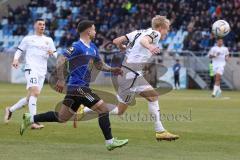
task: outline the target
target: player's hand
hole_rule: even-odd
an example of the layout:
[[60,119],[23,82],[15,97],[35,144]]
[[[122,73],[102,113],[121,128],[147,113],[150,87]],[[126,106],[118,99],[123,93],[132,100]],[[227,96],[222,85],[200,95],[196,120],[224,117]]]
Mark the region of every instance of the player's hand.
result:
[[52,56],[53,55],[53,51],[49,50],[47,51],[48,55]]
[[156,54],[160,53],[160,48],[153,45],[149,45],[148,49],[152,54]]
[[214,58],[220,55],[220,53],[218,52],[214,52],[212,55],[213,59]]
[[19,64],[19,63],[18,59],[14,59],[12,63],[12,65],[16,70],[18,68]]
[[125,45],[120,45],[117,47],[121,50],[119,51],[123,51],[122,52],[126,50],[127,46]]
[[113,73],[113,75],[123,75],[123,70],[122,69],[118,67],[113,67],[115,68],[111,68],[111,73]]
[[55,86],[56,91],[62,93],[65,85],[65,81],[63,80],[58,80],[56,84],[56,88]]

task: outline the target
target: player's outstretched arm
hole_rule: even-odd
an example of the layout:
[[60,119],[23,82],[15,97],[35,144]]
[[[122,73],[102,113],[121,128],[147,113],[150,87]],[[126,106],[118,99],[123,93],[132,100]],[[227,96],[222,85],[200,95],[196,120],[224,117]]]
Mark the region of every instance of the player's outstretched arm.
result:
[[152,42],[152,38],[149,36],[145,36],[140,40],[140,44],[144,47],[148,49],[152,54],[156,54],[160,53],[160,48],[153,45]]
[[107,72],[110,72],[114,74],[115,75],[122,75],[123,73],[122,69],[118,67],[111,67],[109,66],[101,60],[99,61],[94,62],[95,67],[99,70]]
[[56,64],[57,72],[57,76],[58,80],[56,86],[55,90],[56,88],[56,92],[57,91],[61,93],[62,92],[65,85],[64,72],[64,70],[66,59],[67,58],[62,55],[59,55],[57,59],[57,66]]
[[113,42],[121,51],[125,51],[126,49],[126,45],[123,44],[126,43],[128,40],[126,36],[121,36],[119,37],[114,39]]

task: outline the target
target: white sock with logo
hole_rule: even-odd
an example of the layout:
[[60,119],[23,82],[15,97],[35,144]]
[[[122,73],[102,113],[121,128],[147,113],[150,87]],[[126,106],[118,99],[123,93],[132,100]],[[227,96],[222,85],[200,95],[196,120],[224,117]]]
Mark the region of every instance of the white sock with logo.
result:
[[160,115],[160,111],[158,101],[153,101],[155,102],[148,102],[149,112],[154,119],[154,123],[155,129],[156,132],[160,132],[165,131],[165,130],[161,122]]
[[21,99],[15,104],[11,107],[9,109],[10,112],[13,112],[21,108],[28,103],[27,100],[27,98],[25,97]]
[[[118,107],[115,105],[111,104],[107,104],[106,106],[108,109],[110,114],[114,115],[118,115]],[[84,113],[90,114],[93,113],[98,113],[94,111],[87,107],[84,107]]]
[[214,85],[212,96],[213,94],[215,96],[218,89],[218,86],[216,85]]
[[29,110],[30,114],[35,115],[36,115],[37,111],[37,97],[33,96],[30,96],[29,99],[29,104],[28,102]]
[[108,108],[110,114],[114,115],[118,115],[118,107],[115,105],[111,104],[107,104],[107,108]]

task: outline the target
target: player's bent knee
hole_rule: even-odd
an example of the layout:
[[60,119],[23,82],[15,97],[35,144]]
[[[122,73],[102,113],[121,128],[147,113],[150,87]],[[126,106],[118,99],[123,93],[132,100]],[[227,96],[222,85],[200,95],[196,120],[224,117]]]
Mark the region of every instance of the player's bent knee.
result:
[[91,107],[91,109],[99,113],[99,114],[104,113],[105,113],[109,112],[105,102],[103,100],[99,100],[95,105]]

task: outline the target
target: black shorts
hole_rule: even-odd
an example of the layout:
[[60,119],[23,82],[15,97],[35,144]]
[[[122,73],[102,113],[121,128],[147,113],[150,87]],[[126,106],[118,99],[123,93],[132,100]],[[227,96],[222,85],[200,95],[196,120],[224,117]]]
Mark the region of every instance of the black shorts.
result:
[[101,99],[99,96],[94,93],[93,93],[91,89],[87,87],[73,87],[69,88],[69,86],[67,90],[67,95],[65,97],[63,101],[63,104],[69,107],[76,113],[81,104],[89,108],[90,108],[100,101]]

